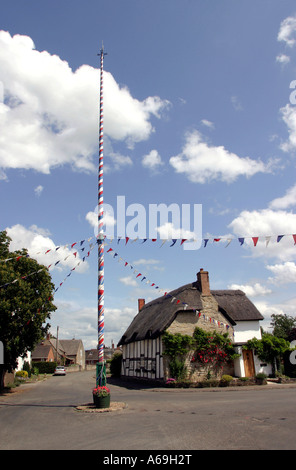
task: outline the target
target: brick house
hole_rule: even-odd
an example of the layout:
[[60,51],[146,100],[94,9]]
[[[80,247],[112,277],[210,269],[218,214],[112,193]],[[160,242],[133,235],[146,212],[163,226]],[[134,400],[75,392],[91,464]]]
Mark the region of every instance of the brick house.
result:
[[[254,356],[253,351],[245,351],[241,348],[248,340],[256,337],[261,340],[260,322],[264,319],[256,307],[241,290],[210,290],[209,273],[201,269],[198,274],[195,282],[185,285],[169,293],[146,304],[142,298],[138,302],[139,311],[117,345],[122,345],[122,376],[164,381],[169,377],[168,361],[163,354],[163,347],[162,336],[165,332],[192,335],[196,327],[209,331],[214,330],[220,333],[228,333],[230,338],[233,342],[240,357],[234,361],[229,370],[223,372],[236,376],[253,376],[259,372],[268,372],[269,365],[263,364]],[[190,371],[192,380],[198,380],[203,378],[200,370]]]
[[55,358],[54,349],[51,344],[46,342],[46,339],[45,341],[41,341],[35,348],[32,352],[31,357],[32,363],[37,362],[54,362]]
[[55,361],[60,364],[68,366],[72,364],[75,365],[79,365],[83,370],[85,367],[85,352],[82,340],[78,339],[64,340],[57,340],[47,335],[46,339],[45,339],[38,344],[32,352],[32,362],[46,361],[49,362]]

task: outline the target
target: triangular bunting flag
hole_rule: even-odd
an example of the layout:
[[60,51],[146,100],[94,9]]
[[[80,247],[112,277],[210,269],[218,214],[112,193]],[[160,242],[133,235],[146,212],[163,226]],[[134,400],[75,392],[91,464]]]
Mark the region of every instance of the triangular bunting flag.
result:
[[253,242],[255,247],[256,247],[258,240],[259,237],[252,237]]

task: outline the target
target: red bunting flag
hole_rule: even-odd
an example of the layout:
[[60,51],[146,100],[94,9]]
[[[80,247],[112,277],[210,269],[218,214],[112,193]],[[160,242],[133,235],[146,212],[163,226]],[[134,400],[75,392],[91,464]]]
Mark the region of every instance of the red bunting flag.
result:
[[252,238],[254,245],[255,246],[256,246],[258,241],[259,237],[252,237]]

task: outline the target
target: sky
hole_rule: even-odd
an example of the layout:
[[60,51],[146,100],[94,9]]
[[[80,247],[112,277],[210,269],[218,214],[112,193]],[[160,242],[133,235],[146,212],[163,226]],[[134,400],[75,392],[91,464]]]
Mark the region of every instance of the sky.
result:
[[[12,239],[10,250],[27,248],[30,255],[49,268],[56,289],[54,300],[57,310],[50,316],[51,333],[65,339],[82,339],[85,349],[95,348],[98,340],[97,321],[98,258],[96,241],[97,229],[100,66],[100,49],[104,46],[104,187],[104,199],[106,230],[104,286],[105,290],[105,346],[117,343],[137,312],[138,298],[148,301],[195,280],[200,267],[209,272],[211,289],[242,289],[265,317],[262,327],[269,332],[272,313],[295,316],[296,246],[293,236],[296,232],[296,190],[295,171],[296,129],[296,9],[294,0],[260,0],[256,2],[228,0],[145,0],[28,1],[12,0],[1,6],[0,34],[0,230],[6,230]],[[155,237],[148,231],[155,228],[152,214],[156,207],[174,208],[167,219],[158,217]],[[193,247],[192,238],[200,240]]]

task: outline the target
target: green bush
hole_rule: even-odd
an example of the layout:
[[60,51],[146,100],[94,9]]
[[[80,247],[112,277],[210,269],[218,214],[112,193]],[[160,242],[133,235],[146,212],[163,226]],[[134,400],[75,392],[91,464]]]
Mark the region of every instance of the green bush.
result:
[[186,372],[185,361],[177,358],[174,358],[170,361],[169,366],[171,376],[177,380],[183,380],[186,374]]
[[256,383],[259,384],[266,384],[267,382],[267,375],[263,373],[258,373],[255,377]]
[[122,355],[122,353],[116,352],[118,353],[114,353],[110,363],[110,370],[111,376],[116,377],[120,377],[121,373]]
[[28,361],[24,361],[23,368],[24,371],[27,371],[29,378],[31,375],[31,367],[29,362]]
[[263,373],[259,373],[256,375],[256,379],[263,380],[267,378],[267,375]]
[[35,376],[35,369],[38,369],[38,373],[41,374],[53,374],[57,364],[56,362],[35,362],[32,364],[34,371]]
[[232,381],[233,381],[233,377],[229,375],[223,375],[220,381],[220,386],[229,386]]

